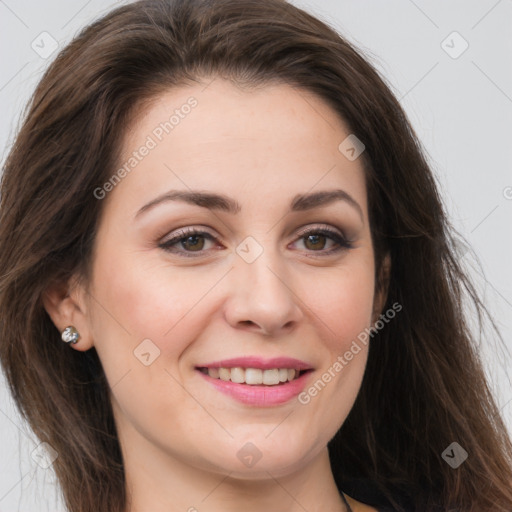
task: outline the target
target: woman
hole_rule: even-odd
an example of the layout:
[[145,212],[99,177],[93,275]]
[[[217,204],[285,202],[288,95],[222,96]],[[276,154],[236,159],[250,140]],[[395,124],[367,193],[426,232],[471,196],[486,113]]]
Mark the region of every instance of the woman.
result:
[[280,0],[142,1],[118,8],[83,31],[60,54],[40,82],[3,172],[0,210],[0,269],[1,361],[16,402],[41,441],[47,443],[69,512],[104,511],[234,510],[433,511],[507,511],[512,507],[512,446],[489,387],[461,306],[465,289],[480,316],[487,312],[458,264],[451,233],[435,182],[404,112],[378,74],[343,38],[317,19]]

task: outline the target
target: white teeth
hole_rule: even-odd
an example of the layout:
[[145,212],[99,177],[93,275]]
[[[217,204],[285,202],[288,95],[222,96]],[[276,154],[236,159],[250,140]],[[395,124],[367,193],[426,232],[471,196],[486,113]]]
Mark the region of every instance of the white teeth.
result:
[[219,375],[220,379],[226,381],[230,380],[231,376],[231,373],[229,369],[223,368],[219,368]]
[[240,367],[236,367],[231,369],[231,381],[235,383],[244,383],[246,378],[244,369]]
[[209,368],[208,371],[208,375],[213,378],[219,378],[219,372],[218,368]]
[[263,383],[266,385],[274,385],[279,384],[279,370],[277,369],[268,369],[263,371]]
[[204,369],[203,373],[207,373],[211,378],[220,379],[224,381],[230,381],[236,383],[252,385],[276,385],[287,382],[299,377],[300,372],[299,370],[283,368],[268,369],[264,370],[255,368],[249,368],[235,367],[233,368],[212,368]]
[[245,370],[245,382],[246,384],[255,385],[259,385],[263,383],[263,371],[260,369],[258,369],[249,368]]

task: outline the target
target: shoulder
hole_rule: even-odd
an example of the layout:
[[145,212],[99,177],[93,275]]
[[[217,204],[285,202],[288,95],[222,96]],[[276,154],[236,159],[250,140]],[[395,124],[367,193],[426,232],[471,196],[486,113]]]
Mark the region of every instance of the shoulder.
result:
[[360,502],[351,497],[345,493],[344,494],[344,495],[346,499],[353,511],[354,512],[380,512],[375,508],[371,506]]

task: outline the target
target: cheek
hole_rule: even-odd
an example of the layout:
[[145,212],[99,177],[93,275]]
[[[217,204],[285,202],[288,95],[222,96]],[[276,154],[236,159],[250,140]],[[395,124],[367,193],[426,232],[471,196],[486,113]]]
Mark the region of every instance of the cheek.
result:
[[[368,344],[361,341],[361,334],[370,327],[372,318],[374,282],[373,263],[372,258],[359,253],[338,268],[323,272],[316,269],[315,285],[309,288],[309,293],[305,295],[306,289],[301,291],[303,297],[307,297],[306,303],[310,311],[309,322],[314,325],[314,330],[321,338],[321,343],[317,344],[315,349],[322,364],[316,376],[299,396],[299,402],[303,407],[312,431],[322,433],[324,440],[332,437],[347,417],[357,397],[364,374],[368,352]],[[301,283],[312,282],[303,276]]]
[[190,268],[173,268],[154,253],[135,252],[125,258],[115,260],[108,258],[109,251],[107,246],[97,261],[94,294],[100,307],[95,308],[95,343],[106,364],[114,358],[119,362],[123,351],[125,360],[131,364],[134,357],[133,353],[144,340],[150,339],[160,351],[161,361],[165,359],[166,364],[173,365],[191,341],[199,336],[202,326],[196,317],[201,309],[201,302],[219,279],[219,272],[198,267]]
[[[301,296],[310,311],[311,319],[320,330],[326,334],[325,338],[329,346],[330,351],[338,353],[345,350],[358,335],[371,325],[373,306],[374,292],[373,263],[371,258],[365,258],[354,255],[350,262],[336,269],[329,269],[328,271],[316,269],[314,281],[312,275],[310,280],[299,278],[298,282],[301,282]],[[308,281],[314,285],[307,285]]]
[[[94,312],[93,331],[95,346],[111,388],[116,405],[130,421],[141,429],[145,429],[143,418],[150,418],[158,425],[165,425],[173,408],[187,401],[187,396],[178,382],[182,379],[178,363],[192,341],[198,337],[203,327],[197,317],[200,307],[195,307],[218,277],[205,275],[205,279],[190,279],[192,274],[175,269],[171,272],[169,265],[151,262],[151,258],[143,256],[140,252],[136,257],[116,260],[100,257],[97,262],[93,295],[96,299]],[[103,255],[108,256],[109,252],[106,245]],[[189,401],[191,413],[195,404]]]

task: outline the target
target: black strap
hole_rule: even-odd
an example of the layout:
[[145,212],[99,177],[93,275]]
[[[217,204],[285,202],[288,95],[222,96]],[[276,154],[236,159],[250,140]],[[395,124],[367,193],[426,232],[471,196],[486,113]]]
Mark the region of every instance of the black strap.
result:
[[348,511],[349,512],[353,512],[353,511],[350,505],[347,501],[345,497],[343,492],[341,492],[341,496],[343,500],[347,507]]

